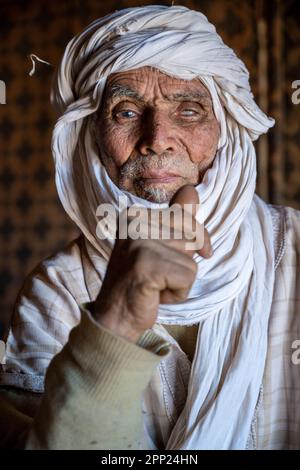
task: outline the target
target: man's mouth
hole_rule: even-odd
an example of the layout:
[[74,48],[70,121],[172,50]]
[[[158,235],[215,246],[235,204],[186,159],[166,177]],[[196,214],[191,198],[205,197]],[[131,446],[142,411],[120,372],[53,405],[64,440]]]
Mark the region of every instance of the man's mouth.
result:
[[140,178],[141,182],[144,184],[157,184],[168,183],[172,183],[179,180],[177,179],[181,178],[181,176],[170,172],[162,171],[150,171],[143,173]]

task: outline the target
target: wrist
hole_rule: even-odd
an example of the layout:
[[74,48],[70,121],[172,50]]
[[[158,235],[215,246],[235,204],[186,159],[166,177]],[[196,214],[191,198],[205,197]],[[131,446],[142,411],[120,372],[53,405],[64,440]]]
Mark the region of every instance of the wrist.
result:
[[99,324],[105,328],[118,336],[119,336],[126,340],[136,344],[138,341],[142,333],[138,332],[133,329],[128,325],[119,323],[112,321],[108,318],[102,318],[100,315],[96,320]]
[[126,322],[120,320],[119,317],[111,312],[107,313],[101,312],[96,302],[91,302],[89,305],[89,310],[94,319],[102,326],[106,329],[119,336],[133,343],[137,343],[142,333],[134,329],[131,325]]

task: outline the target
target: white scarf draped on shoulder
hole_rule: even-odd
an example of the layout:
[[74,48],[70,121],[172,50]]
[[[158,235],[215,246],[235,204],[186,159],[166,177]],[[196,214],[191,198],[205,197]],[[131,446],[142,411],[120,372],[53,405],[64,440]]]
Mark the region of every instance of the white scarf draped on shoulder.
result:
[[[100,203],[113,203],[118,210],[118,197],[126,194],[130,204],[138,203],[148,207],[159,206],[119,189],[111,180],[101,162],[96,145],[91,136],[91,117],[100,104],[107,77],[112,73],[150,65],[170,75],[187,80],[199,78],[211,93],[215,115],[220,124],[221,132],[217,153],[213,165],[206,173],[202,182],[196,188],[201,200],[201,216],[211,237],[214,254],[210,259],[198,259],[198,273],[187,300],[175,305],[159,305],[157,324],[200,325],[195,355],[191,368],[185,405],[172,430],[164,439],[165,449],[245,449],[263,376],[267,347],[267,330],[274,283],[274,255],[271,217],[265,203],[255,195],[256,173],[256,156],[252,141],[274,124],[255,104],[249,85],[249,74],[244,64],[223,41],[204,15],[181,6],[147,6],[122,10],[95,21],[69,43],[59,66],[51,97],[60,115],[53,133],[53,152],[56,170],[56,182],[58,193],[65,210],[105,261],[109,259],[113,246],[112,240],[100,240],[96,234],[97,223],[96,210]],[[149,435],[165,434],[163,429],[149,429],[164,425],[158,420],[146,423]],[[151,401],[153,415],[159,416],[161,404]],[[160,332],[164,330],[158,326],[153,328]]]

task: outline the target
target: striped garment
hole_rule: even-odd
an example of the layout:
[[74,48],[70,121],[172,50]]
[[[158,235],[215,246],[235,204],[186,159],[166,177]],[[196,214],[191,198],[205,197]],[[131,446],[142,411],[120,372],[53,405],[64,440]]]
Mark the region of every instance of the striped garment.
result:
[[[26,280],[17,300],[10,331],[7,340],[6,362],[0,374],[0,385],[13,386],[26,390],[37,392],[43,392],[45,372],[53,356],[57,354],[68,340],[69,332],[80,320],[81,315],[80,306],[95,299],[100,289],[102,281],[100,273],[104,271],[96,252],[82,235],[69,244],[64,250],[40,263]],[[269,325],[268,351],[264,375],[247,445],[248,449],[300,449],[300,364],[294,359],[300,356],[293,347],[300,338],[300,212],[290,208],[270,205],[274,230],[274,246],[276,254],[276,266],[275,287]],[[177,395],[178,403],[184,404],[184,396]]]

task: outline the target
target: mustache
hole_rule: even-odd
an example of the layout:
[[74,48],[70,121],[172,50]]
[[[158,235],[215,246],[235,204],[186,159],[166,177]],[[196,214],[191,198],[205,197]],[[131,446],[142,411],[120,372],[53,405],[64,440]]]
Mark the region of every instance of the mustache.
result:
[[149,156],[141,155],[139,156],[133,158],[135,159],[129,159],[121,166],[120,171],[120,177],[123,178],[133,177],[137,178],[141,177],[143,173],[153,170],[162,169],[166,171],[174,172],[178,171],[179,175],[182,171],[182,159],[179,155],[177,158],[164,155],[160,156]]

